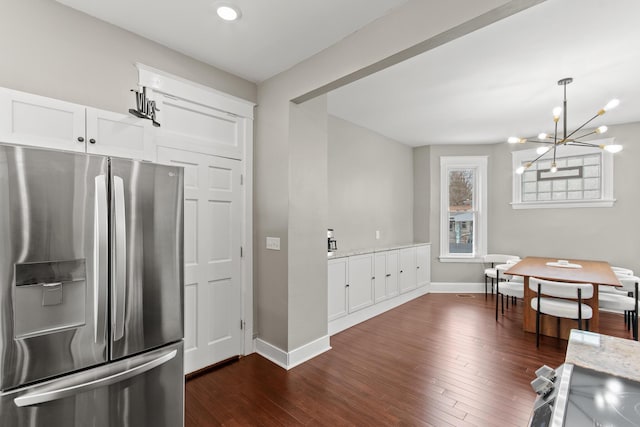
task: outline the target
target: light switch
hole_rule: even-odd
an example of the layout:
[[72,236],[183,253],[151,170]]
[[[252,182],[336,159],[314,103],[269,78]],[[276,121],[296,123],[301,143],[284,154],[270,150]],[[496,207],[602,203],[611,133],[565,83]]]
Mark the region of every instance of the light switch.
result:
[[378,230],[376,230],[375,235],[376,240],[379,240],[380,238],[380,231]]
[[266,237],[266,249],[275,250],[280,250],[280,238],[274,237]]

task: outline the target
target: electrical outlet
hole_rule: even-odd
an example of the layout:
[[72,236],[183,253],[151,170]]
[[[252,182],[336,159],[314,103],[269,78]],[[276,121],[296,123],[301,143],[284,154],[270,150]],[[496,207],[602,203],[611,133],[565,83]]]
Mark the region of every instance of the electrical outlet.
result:
[[266,249],[275,250],[280,250],[280,238],[274,237],[266,237]]
[[380,231],[378,230],[376,230],[375,235],[376,240],[379,240],[380,238]]

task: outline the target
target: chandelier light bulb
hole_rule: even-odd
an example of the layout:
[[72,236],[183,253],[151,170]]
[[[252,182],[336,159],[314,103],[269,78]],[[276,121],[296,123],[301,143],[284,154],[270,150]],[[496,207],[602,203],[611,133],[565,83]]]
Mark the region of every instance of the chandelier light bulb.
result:
[[515,172],[517,173],[515,174],[521,175],[523,174],[526,168],[523,166],[521,166],[517,168]]
[[617,153],[621,151],[622,151],[623,147],[622,145],[616,144],[612,144],[608,145],[605,145],[601,147],[608,152],[613,153]]
[[550,170],[551,173],[556,173],[558,170],[556,163],[554,163],[556,162],[552,163]]
[[554,121],[557,121],[562,113],[562,107],[555,107],[553,110],[553,115]]
[[598,134],[602,134],[607,132],[608,128],[607,126],[603,125],[599,127],[594,131]]
[[542,133],[538,134],[538,139],[539,139],[543,140],[549,138],[549,135],[546,133]]
[[619,105],[620,101],[617,99],[612,99],[607,103],[603,109],[605,112],[615,108]]
[[512,136],[508,138],[507,142],[513,144],[519,143],[523,143],[527,140],[526,139],[513,136]]
[[550,148],[545,146],[541,146],[536,149],[537,154],[540,155],[541,155],[549,151],[550,149]]

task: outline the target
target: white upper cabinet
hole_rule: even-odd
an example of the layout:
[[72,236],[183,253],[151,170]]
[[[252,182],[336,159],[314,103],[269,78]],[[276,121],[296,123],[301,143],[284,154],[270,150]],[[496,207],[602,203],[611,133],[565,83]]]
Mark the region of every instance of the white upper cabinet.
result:
[[69,151],[82,152],[128,158],[147,160],[155,160],[155,151],[153,144],[151,121],[127,115],[92,108],[63,101],[4,88],[0,88],[0,142],[41,147]]
[[161,129],[158,135],[158,145],[198,152],[236,159],[243,159],[245,142],[247,134],[246,126],[252,125],[252,121],[228,112],[223,111],[188,100],[176,98],[162,93],[157,93],[155,97],[158,109],[158,120],[161,124]]
[[146,160],[155,161],[153,139],[152,126],[150,121],[132,116],[87,107],[86,115],[87,153]]
[[28,145],[80,152],[85,152],[85,107],[80,105],[8,89],[0,88],[0,142],[24,145]]

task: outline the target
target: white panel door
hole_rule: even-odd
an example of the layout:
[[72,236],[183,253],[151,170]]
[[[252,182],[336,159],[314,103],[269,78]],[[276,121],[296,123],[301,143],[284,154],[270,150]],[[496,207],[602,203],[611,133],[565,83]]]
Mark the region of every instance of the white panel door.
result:
[[416,247],[410,247],[399,250],[399,256],[400,272],[399,276],[400,294],[416,288],[417,286],[417,276],[416,269],[417,271],[416,258]]
[[87,153],[153,161],[155,157],[155,151],[153,147],[152,125],[150,120],[138,118],[133,116],[91,108],[87,108]]
[[8,89],[0,88],[0,141],[7,143],[36,146],[55,149],[81,152],[85,152],[85,107],[80,105],[54,99]]
[[329,260],[328,263],[328,321],[331,321],[347,314],[347,296],[348,274],[348,257]]
[[242,192],[240,186],[240,161],[163,147],[158,147],[158,162],[185,167],[184,244],[185,272],[185,373],[192,372],[242,353],[243,334],[241,323],[242,304],[240,251],[241,239]]
[[371,305],[374,303],[373,254],[367,254],[349,257],[349,265],[348,272],[349,276],[348,287],[348,299],[349,313],[353,312]]

